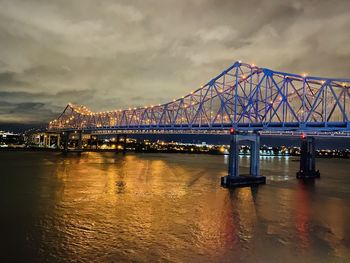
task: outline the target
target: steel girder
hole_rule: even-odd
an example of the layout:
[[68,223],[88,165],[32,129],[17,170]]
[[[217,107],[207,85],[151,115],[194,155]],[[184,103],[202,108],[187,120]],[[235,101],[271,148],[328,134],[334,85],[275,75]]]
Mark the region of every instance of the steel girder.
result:
[[68,104],[58,119],[51,121],[49,125],[49,130],[74,130],[78,129],[91,130],[115,129],[138,130],[205,130],[212,131],[226,129],[233,126],[236,130],[261,131],[339,131],[350,132],[350,79],[336,79],[306,76],[275,71],[240,62],[236,62],[200,88],[185,96],[167,103],[154,106],[134,108],[129,109],[95,113],[82,106]]

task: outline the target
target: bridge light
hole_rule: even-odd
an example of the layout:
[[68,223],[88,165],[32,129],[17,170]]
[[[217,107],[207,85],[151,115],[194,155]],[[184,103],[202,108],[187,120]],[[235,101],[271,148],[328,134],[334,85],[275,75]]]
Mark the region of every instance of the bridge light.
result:
[[303,73],[302,75],[305,79],[308,75],[308,73]]
[[230,133],[231,135],[235,134],[235,130],[232,126],[230,129]]
[[304,133],[301,134],[301,139],[305,139],[306,138],[306,134]]
[[253,63],[252,65],[251,63],[251,67],[254,68],[257,66]]

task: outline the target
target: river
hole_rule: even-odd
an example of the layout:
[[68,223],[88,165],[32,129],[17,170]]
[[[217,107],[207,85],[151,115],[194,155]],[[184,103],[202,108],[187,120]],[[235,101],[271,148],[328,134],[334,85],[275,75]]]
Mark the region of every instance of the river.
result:
[[[225,189],[220,186],[220,177],[226,174],[228,157],[220,155],[164,154],[128,154],[124,156],[111,153],[87,153],[65,156],[56,152],[0,152],[0,184],[1,250],[0,261],[43,262],[270,262],[350,262],[350,161],[343,159],[317,159],[316,164],[322,177],[313,184],[305,184],[296,180],[295,174],[298,169],[298,159],[290,157],[261,157],[261,173],[267,177],[267,185],[251,188]],[[249,156],[240,158],[243,173],[248,171]]]

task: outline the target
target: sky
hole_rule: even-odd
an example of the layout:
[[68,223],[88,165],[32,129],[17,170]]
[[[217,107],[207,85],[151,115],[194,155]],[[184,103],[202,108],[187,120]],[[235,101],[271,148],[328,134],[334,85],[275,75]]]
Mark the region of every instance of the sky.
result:
[[318,76],[350,78],[350,0],[316,0],[294,1],[272,0],[176,0],[130,0],[126,1],[106,0],[102,1],[94,0],[0,0],[0,123],[21,123],[32,124],[45,123],[57,117],[69,102],[82,104],[95,111],[101,111],[163,103],[186,94],[199,87],[238,60],[277,70]]

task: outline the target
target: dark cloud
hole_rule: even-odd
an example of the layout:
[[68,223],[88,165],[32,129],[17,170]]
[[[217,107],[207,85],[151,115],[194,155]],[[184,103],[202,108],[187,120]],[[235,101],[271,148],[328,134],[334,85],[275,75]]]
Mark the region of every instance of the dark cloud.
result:
[[16,73],[12,72],[6,72],[6,71],[0,73],[0,88],[1,86],[14,87],[28,86],[31,84],[23,81],[21,81],[16,79]]
[[298,73],[306,72],[313,75],[325,75],[333,77],[350,77],[350,16],[350,0],[314,0],[282,1],[276,0],[202,0],[180,1],[163,0],[97,1],[93,0],[59,1],[31,0],[0,0],[0,108],[0,122],[28,122],[47,121],[62,110],[68,102],[84,104],[93,110],[100,111],[162,103],[185,94],[201,85],[235,61],[240,60],[266,67]]
[[22,122],[41,123],[51,118],[55,118],[58,116],[58,112],[54,112],[53,110],[49,108],[43,103],[28,102],[18,103],[12,103],[4,101],[0,101],[0,122]]

